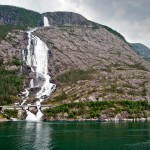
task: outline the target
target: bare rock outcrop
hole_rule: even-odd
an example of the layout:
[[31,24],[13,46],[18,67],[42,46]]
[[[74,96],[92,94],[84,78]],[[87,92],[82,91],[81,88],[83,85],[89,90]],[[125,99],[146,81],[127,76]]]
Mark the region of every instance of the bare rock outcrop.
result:
[[52,26],[56,26],[69,25],[67,26],[74,25],[91,25],[95,23],[86,19],[86,18],[79,14],[72,12],[49,12],[42,14],[47,17],[49,21],[49,24]]
[[[52,73],[60,74],[69,70],[72,68],[89,69],[89,68],[96,69],[109,69],[109,67],[115,67],[122,68],[120,67],[126,68],[130,68],[150,70],[150,66],[148,62],[144,60],[134,52],[130,46],[121,39],[113,34],[109,32],[105,29],[101,27],[98,28],[100,29],[94,29],[91,27],[85,28],[81,26],[82,27],[67,27],[63,27],[47,28],[39,30],[37,30],[35,34],[37,34],[44,41],[45,41],[51,50],[52,59],[50,64],[50,68],[55,72]],[[54,66],[54,68],[51,68],[51,66]]]
[[[48,46],[50,50],[49,61],[49,70],[59,86],[58,86],[56,91],[53,95],[51,99],[55,101],[56,100],[64,98],[64,102],[73,102],[77,100],[82,101],[94,101],[98,101],[114,99],[121,100],[125,99],[132,100],[145,100],[149,101],[149,97],[150,89],[148,88],[150,84],[149,79],[150,63],[146,61],[141,57],[135,53],[131,47],[126,42],[116,35],[110,32],[104,28],[100,26],[98,28],[81,26],[63,26],[61,27],[52,27],[42,28],[38,30],[34,33],[42,39]],[[58,76],[64,77],[67,72],[76,69],[89,70],[92,77],[86,80],[79,79],[73,83],[70,83],[68,90],[68,86],[69,82],[67,83],[56,80]],[[65,96],[62,98],[61,96]]]
[[7,38],[6,36],[5,40],[0,41],[0,57],[3,61],[4,66],[5,64],[5,69],[10,70],[15,70],[20,68],[20,64],[17,64],[16,60],[17,61],[22,62],[22,52],[25,48],[27,44],[27,36],[25,32],[21,31],[17,30],[19,31],[13,31],[15,32],[8,33]]

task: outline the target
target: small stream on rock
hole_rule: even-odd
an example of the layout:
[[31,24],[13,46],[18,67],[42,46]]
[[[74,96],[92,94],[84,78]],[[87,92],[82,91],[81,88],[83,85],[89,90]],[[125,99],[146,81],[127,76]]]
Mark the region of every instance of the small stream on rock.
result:
[[[41,120],[42,120],[43,114],[40,109],[41,102],[43,102],[45,98],[48,98],[52,92],[56,89],[56,85],[50,82],[51,77],[50,76],[48,70],[48,53],[49,49],[45,43],[38,37],[32,34],[34,31],[38,29],[39,28],[35,28],[27,32],[28,36],[28,43],[27,47],[23,52],[23,60],[30,69],[31,70],[30,73],[32,73],[35,77],[30,80],[29,88],[28,86],[22,93],[22,101],[21,105],[26,105],[24,104],[31,105],[26,103],[29,98],[29,95],[31,91],[31,89],[37,88],[41,89],[35,94],[35,101],[34,105],[38,106],[37,107],[37,112],[38,113],[34,114],[28,110],[28,106],[24,108],[26,111],[27,115],[26,120],[36,121]],[[44,16],[43,20],[44,24],[44,27],[50,26],[48,21],[47,17]]]

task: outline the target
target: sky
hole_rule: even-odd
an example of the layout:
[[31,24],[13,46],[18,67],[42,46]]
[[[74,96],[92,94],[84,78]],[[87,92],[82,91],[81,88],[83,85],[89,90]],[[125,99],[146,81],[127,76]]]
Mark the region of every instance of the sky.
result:
[[41,13],[45,12],[62,11],[69,11],[79,13],[86,17],[88,19],[101,24],[106,25],[114,29],[120,33],[125,37],[128,42],[137,43],[142,43],[149,47],[150,49],[150,8],[149,10],[150,4],[150,0],[0,0],[0,4],[10,5],[17,6],[36,11]]

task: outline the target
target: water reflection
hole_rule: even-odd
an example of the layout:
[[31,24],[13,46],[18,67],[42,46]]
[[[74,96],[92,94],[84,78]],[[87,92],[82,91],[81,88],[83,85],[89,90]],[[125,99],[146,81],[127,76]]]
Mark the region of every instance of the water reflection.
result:
[[149,122],[121,122],[117,124],[112,122],[108,123],[108,122],[68,122],[26,122],[8,122],[0,123],[0,150],[58,150],[103,150],[138,150],[136,149],[145,150],[150,150],[150,126]]
[[25,125],[23,134],[25,134],[22,137],[22,142],[19,143],[22,144],[19,148],[23,150],[31,150],[29,149],[36,150],[49,150],[53,149],[52,138],[52,130],[51,125],[43,122],[26,122]]

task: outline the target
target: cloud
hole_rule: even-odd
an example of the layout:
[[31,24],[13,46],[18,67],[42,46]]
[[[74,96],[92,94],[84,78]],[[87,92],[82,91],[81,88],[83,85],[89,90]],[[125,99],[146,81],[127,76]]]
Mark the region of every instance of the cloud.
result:
[[57,11],[71,11],[79,13],[83,15],[89,19],[99,23],[104,24],[118,31],[130,42],[140,42],[150,47],[150,33],[149,35],[150,29],[150,16],[149,18],[150,11],[149,7],[150,5],[150,1],[148,0],[0,0],[0,4],[14,5],[17,6],[22,7],[36,11],[40,12]]
[[80,0],[70,1],[72,0],[0,0],[0,4],[6,5],[10,5],[22,7],[36,11],[43,13],[43,12],[52,11],[63,11],[74,10],[79,6]]
[[[85,6],[88,11],[88,12],[92,12],[91,15],[92,20],[97,22],[101,24],[104,24],[118,31],[130,42],[140,42],[150,47],[150,20],[149,22],[150,18],[149,16],[150,12],[149,5],[150,7],[150,1],[148,0],[138,0],[140,1],[134,0],[98,0],[91,0],[93,1],[87,0]],[[85,0],[81,0],[82,2]]]

